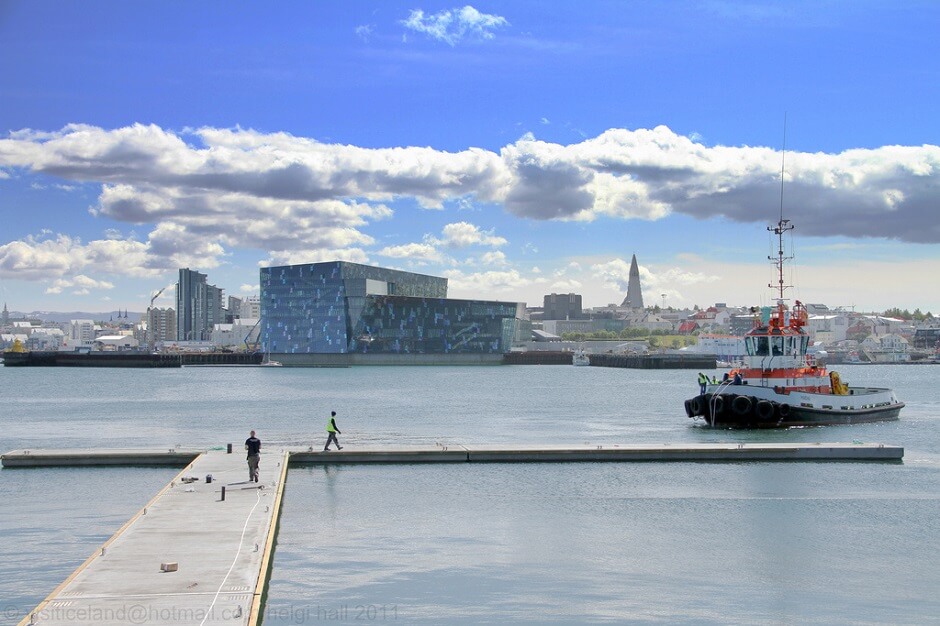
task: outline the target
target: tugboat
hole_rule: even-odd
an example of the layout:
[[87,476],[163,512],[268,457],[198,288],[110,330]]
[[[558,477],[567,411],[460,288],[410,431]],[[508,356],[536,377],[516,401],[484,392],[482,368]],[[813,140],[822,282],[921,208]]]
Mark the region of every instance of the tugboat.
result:
[[751,308],[755,325],[745,336],[746,355],[743,359],[743,366],[731,371],[721,383],[703,384],[704,393],[685,401],[686,414],[693,419],[703,418],[711,427],[738,428],[782,428],[798,426],[815,426],[897,420],[903,404],[889,388],[851,387],[842,381],[837,372],[829,372],[808,353],[809,336],[805,328],[808,318],[805,306],[797,300],[791,310],[785,304],[784,262],[783,235],[795,227],[781,215],[777,225],[768,227],[778,238],[778,258],[769,257],[775,264],[779,280],[777,286],[767,285],[779,292],[776,307]]

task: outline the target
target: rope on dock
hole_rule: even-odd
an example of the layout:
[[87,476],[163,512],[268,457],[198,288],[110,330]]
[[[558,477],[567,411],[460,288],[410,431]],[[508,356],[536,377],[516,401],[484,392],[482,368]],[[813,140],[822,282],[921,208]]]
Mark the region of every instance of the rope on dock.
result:
[[248,524],[255,510],[260,503],[260,499],[262,494],[262,490],[258,488],[257,498],[256,502],[246,518],[241,535],[237,552],[229,569],[222,581],[203,619],[200,623],[200,626],[203,626],[212,613],[215,604],[221,592],[236,564],[241,552],[243,545],[245,533],[247,532]]

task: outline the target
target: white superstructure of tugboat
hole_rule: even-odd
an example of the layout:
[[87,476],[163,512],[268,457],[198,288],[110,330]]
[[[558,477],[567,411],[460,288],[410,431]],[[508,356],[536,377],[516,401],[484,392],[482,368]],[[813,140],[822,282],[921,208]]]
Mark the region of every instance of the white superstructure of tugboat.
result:
[[776,226],[767,227],[778,238],[778,255],[774,260],[779,278],[776,287],[778,297],[776,306],[751,310],[755,315],[754,326],[745,336],[746,355],[742,366],[730,372],[722,383],[712,384],[703,383],[704,392],[684,402],[687,415],[694,419],[702,418],[710,426],[730,428],[773,428],[843,424],[896,420],[903,405],[890,388],[851,387],[841,380],[837,372],[829,372],[808,354],[809,336],[805,328],[808,317],[805,307],[797,300],[790,310],[785,303],[784,263],[783,236],[794,227],[781,216]]

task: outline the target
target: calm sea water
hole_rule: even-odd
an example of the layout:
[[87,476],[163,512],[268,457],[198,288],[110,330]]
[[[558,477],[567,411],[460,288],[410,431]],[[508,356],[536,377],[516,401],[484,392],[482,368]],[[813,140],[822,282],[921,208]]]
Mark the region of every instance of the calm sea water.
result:
[[[940,366],[846,366],[841,373],[852,384],[891,385],[906,404],[900,422],[766,432],[714,431],[694,424],[683,414],[682,401],[696,392],[695,372],[535,366],[514,367],[297,369],[279,368],[187,368],[175,371],[0,368],[0,417],[5,449],[51,447],[214,446],[243,441],[251,428],[269,445],[321,445],[327,412],[337,410],[343,445],[463,443],[584,443],[768,441],[876,441],[906,446],[905,463],[595,464],[302,467],[290,471],[265,624],[341,622],[442,623],[552,622],[843,623],[939,623],[940,553]],[[13,624],[59,583],[175,473],[173,469],[0,470],[0,619]]]

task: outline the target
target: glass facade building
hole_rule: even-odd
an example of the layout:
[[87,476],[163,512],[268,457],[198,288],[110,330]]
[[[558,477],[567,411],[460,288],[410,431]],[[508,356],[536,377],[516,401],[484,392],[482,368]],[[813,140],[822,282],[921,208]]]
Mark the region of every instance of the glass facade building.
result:
[[177,339],[181,341],[196,340],[196,341],[208,339],[209,332],[208,317],[207,275],[182,267],[179,271],[179,281],[176,286]]
[[282,354],[468,354],[499,354],[508,351],[519,330],[524,307],[521,303],[446,299],[448,279],[340,261],[323,263],[262,268],[260,273],[262,342],[265,351]]

